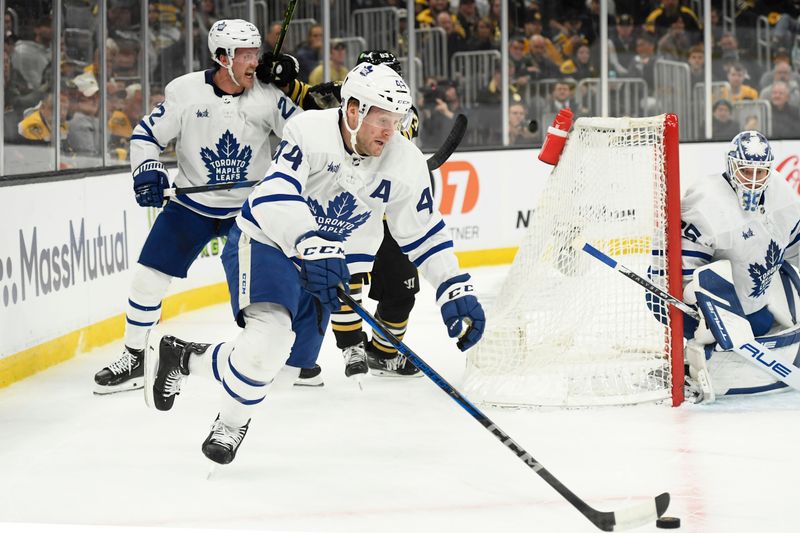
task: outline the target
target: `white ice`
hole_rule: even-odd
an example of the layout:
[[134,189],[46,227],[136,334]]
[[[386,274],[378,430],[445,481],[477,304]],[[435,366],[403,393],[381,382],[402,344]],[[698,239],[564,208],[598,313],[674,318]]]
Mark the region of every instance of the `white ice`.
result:
[[[408,380],[366,377],[364,393],[343,375],[340,353],[328,334],[319,361],[324,370],[325,387],[279,391],[262,403],[233,465],[219,468],[212,481],[205,480],[209,465],[199,449],[218,410],[215,384],[191,377],[171,412],[148,411],[140,391],[101,397],[92,395],[92,374],[119,355],[119,343],[77,357],[0,391],[0,531],[28,531],[21,523],[39,523],[50,529],[76,531],[75,525],[321,532],[591,532],[597,529],[427,378]],[[618,510],[670,491],[673,500],[666,515],[681,517],[684,533],[800,532],[800,520],[793,510],[799,499],[800,394],[793,393],[673,408],[655,405],[619,408],[513,410],[485,407],[486,414],[582,499],[599,510]],[[465,360],[447,335],[428,287],[418,297],[406,343],[458,388]],[[230,340],[237,332],[227,305],[218,305],[163,323],[162,330],[192,341]],[[488,301],[507,269],[480,268],[472,270]],[[635,531],[662,531],[650,524]]]

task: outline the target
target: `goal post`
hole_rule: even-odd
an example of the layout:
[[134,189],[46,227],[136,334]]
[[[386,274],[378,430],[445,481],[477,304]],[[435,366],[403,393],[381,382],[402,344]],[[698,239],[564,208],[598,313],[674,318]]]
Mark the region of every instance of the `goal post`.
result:
[[669,400],[675,406],[683,401],[683,325],[681,312],[647,296],[643,288],[612,272],[580,249],[588,242],[679,298],[682,294],[680,235],[680,192],[677,117],[673,114],[641,118],[581,118],[576,121],[560,161],[548,178],[533,176],[529,179],[548,179],[514,261],[495,301],[489,307],[483,340],[467,354],[464,390],[478,402],[513,406],[565,406],[614,405]]

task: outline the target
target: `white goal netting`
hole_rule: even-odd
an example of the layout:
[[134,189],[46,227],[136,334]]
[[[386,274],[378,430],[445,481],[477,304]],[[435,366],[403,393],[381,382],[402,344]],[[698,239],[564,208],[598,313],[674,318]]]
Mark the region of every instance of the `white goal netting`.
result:
[[559,164],[550,175],[509,274],[487,316],[487,329],[481,342],[468,354],[464,388],[470,397],[484,403],[521,406],[554,405],[574,406],[636,403],[669,398],[671,382],[670,341],[672,333],[665,310],[650,311],[642,288],[581,250],[587,242],[665,289],[668,266],[665,253],[667,200],[664,158],[664,117],[577,120]]

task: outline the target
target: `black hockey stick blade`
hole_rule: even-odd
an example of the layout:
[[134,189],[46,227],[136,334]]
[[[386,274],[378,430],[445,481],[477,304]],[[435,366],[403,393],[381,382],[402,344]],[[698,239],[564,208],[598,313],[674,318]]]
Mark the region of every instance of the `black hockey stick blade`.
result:
[[440,148],[427,160],[427,166],[430,171],[437,169],[449,158],[459,145],[465,134],[468,125],[468,121],[465,115],[459,114],[456,118],[453,126],[450,132]]
[[670,501],[669,493],[664,493],[651,500],[617,512],[604,512],[594,509],[569,489],[464,396],[374,317],[340,287],[336,290],[340,300],[354,311],[371,327],[382,335],[394,347],[504,445],[598,528],[603,531],[618,531],[640,526],[655,521],[665,513]]
[[239,188],[252,187],[258,184],[260,181],[253,180],[244,181],[212,184],[190,187],[164,189],[164,198],[169,198],[179,195],[212,191],[236,189]]

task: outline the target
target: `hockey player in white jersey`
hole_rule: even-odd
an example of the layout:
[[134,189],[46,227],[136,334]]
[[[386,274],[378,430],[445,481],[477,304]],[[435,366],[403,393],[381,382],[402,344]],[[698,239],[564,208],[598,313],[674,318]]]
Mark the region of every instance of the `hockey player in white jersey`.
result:
[[335,288],[346,285],[351,274],[369,271],[383,236],[383,218],[385,214],[392,234],[436,291],[442,315],[450,337],[461,337],[460,347],[465,350],[479,341],[486,321],[467,274],[460,274],[451,239],[439,212],[434,208],[426,162],[420,150],[396,133],[399,124],[408,118],[411,107],[410,91],[401,77],[387,65],[360,64],[347,75],[342,87],[342,108],[305,112],[288,123],[265,179],[249,196],[229,235],[223,254],[234,316],[243,330],[233,343],[209,345],[185,342],[169,336],[149,334],[146,351],[145,396],[148,403],[160,410],[170,410],[184,378],[192,373],[210,376],[222,385],[221,409],[201,450],[211,460],[224,465],[232,461],[247,431],[255,407],[263,400],[279,372],[293,382],[299,369],[284,365],[289,357],[294,366],[310,367],[317,356],[330,312],[340,307]]
[[[799,322],[795,309],[800,282],[795,266],[800,238],[800,199],[787,183],[771,171],[774,157],[768,140],[758,131],[744,131],[733,139],[726,156],[728,170],[719,177],[711,176],[696,181],[686,192],[682,200],[682,264],[685,285],[684,298],[690,304],[696,302],[694,273],[697,268],[718,260],[730,260],[733,285],[753,333],[757,337],[789,328]],[[786,384],[776,381],[737,354],[719,350],[707,325],[685,317],[685,335],[688,339],[686,355],[691,379],[710,379],[710,388],[705,393],[713,396],[760,393],[784,388]]]
[[[269,132],[273,131],[281,137],[286,121],[301,112],[276,86],[257,81],[255,77],[261,40],[259,32],[253,24],[237,19],[216,21],[208,33],[208,48],[219,68],[182,75],[166,85],[164,102],[160,104],[136,126],[131,137],[130,154],[134,190],[139,206],[162,207],[164,190],[169,187],[167,172],[158,155],[172,139],[176,139],[178,170],[174,185],[180,187],[257,180],[263,177],[270,162]],[[141,388],[143,384],[143,352],[146,333],[160,319],[161,303],[173,277],[186,277],[188,268],[213,236],[226,236],[251,188],[238,188],[177,196],[167,204],[156,220],[143,246],[131,285],[126,313],[125,348],[121,357],[95,375],[95,393],[102,394]]]

